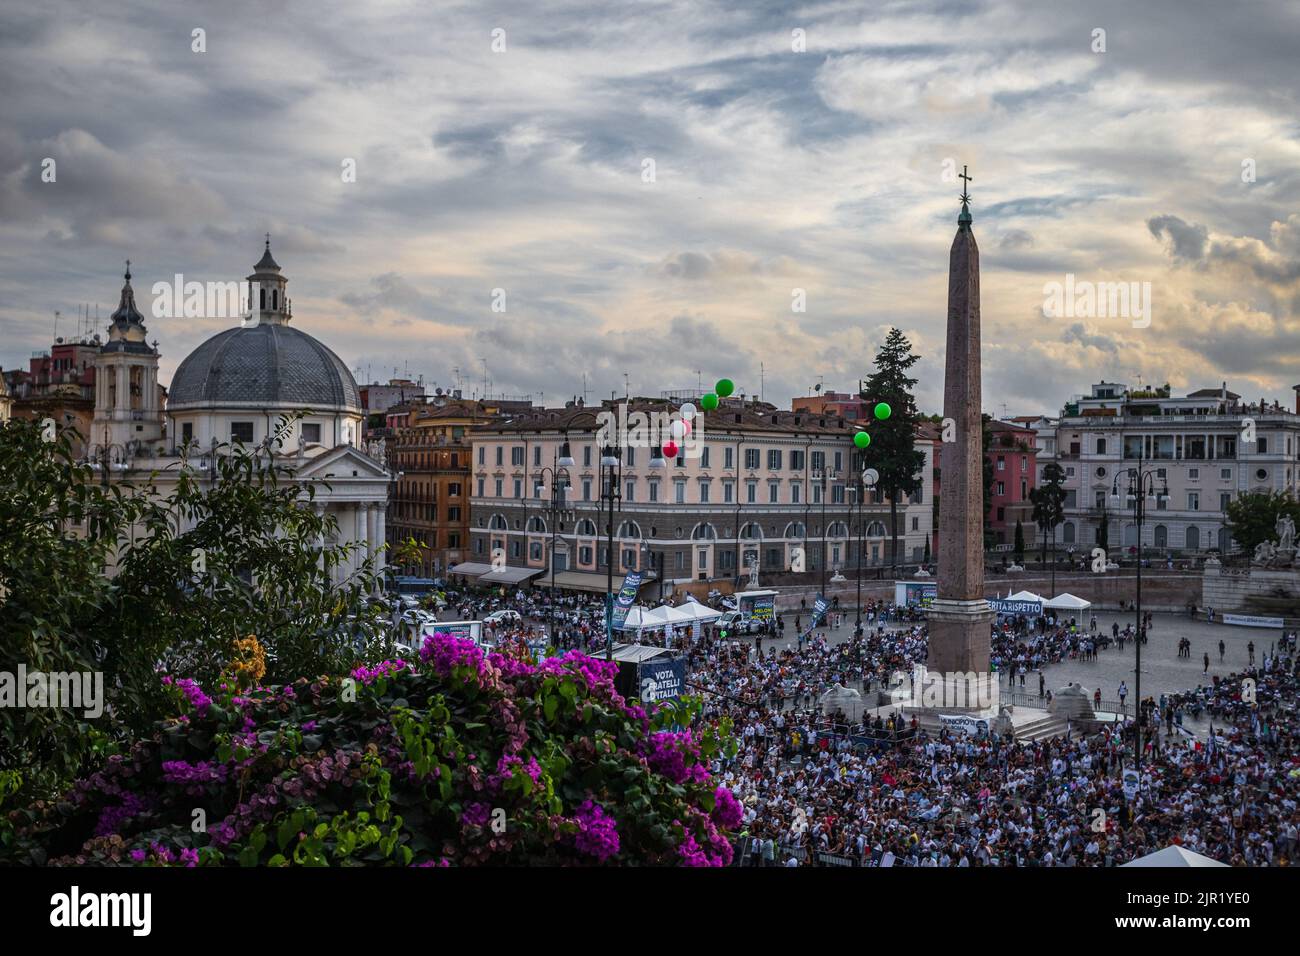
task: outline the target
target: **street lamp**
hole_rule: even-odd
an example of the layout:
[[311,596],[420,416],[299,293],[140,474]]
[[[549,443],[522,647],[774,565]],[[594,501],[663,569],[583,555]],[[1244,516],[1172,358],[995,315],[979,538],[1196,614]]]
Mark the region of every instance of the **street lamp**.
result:
[[538,472],[539,478],[536,487],[539,491],[545,486],[543,482],[549,472],[551,483],[550,507],[551,531],[550,566],[550,586],[552,601],[555,597],[555,560],[559,514],[561,510],[561,504],[566,502],[571,483],[568,469],[576,465],[571,455],[567,439],[553,455],[553,465],[544,467]]
[[864,546],[864,525],[862,515],[862,505],[867,493],[874,489],[879,479],[879,474],[877,470],[869,468],[862,471],[855,487],[851,488],[855,494],[857,510],[858,543],[857,564],[857,608],[855,626],[860,632],[862,619],[861,610],[862,560],[862,554]]
[[606,647],[606,661],[612,660],[614,596],[613,591],[614,537],[614,517],[616,504],[621,508],[620,484],[622,475],[621,448],[611,445],[602,447],[600,462],[602,477],[601,502],[603,507],[608,502],[607,541]]
[[[1143,629],[1142,624],[1142,528],[1149,499],[1154,503],[1157,499],[1156,483],[1158,476],[1157,469],[1143,469],[1142,449],[1139,450],[1137,467],[1120,470],[1113,479],[1111,498],[1112,505],[1118,508],[1120,503],[1119,477],[1127,478],[1126,503],[1133,508],[1137,534],[1135,673],[1136,729],[1135,744],[1135,768],[1140,776],[1142,753],[1142,737],[1141,654]],[[1162,486],[1158,496],[1159,501],[1167,502],[1169,497],[1167,480],[1160,478]]]

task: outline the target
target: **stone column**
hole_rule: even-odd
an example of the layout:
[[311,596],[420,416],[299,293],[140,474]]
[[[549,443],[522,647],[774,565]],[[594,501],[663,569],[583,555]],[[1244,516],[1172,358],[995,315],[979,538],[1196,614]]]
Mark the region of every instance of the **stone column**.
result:
[[988,673],[993,612],[984,599],[983,510],[982,478],[983,474],[979,272],[978,249],[972,233],[970,214],[964,202],[950,256],[944,415],[955,422],[955,440],[942,444],[941,463],[944,485],[940,503],[937,599],[929,608],[929,670],[939,672]]
[[354,510],[354,541],[359,545],[358,556],[355,562],[359,564],[370,555],[370,547],[368,515],[368,506],[363,503],[356,503],[352,506]]
[[376,556],[375,566],[377,571],[382,571],[386,565],[385,555],[380,550],[386,542],[386,513],[383,505],[374,505],[375,541],[374,552]]

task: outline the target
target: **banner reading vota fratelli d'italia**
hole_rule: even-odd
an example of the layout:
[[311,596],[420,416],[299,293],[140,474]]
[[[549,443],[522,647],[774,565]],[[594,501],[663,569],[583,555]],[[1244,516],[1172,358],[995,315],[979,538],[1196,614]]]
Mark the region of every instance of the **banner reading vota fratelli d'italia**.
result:
[[612,625],[615,630],[623,629],[628,612],[634,603],[642,580],[642,573],[634,570],[628,572],[614,602]]
[[682,657],[673,657],[661,656],[641,663],[639,670],[640,697],[643,703],[653,703],[676,699],[683,694],[686,671],[686,659]]

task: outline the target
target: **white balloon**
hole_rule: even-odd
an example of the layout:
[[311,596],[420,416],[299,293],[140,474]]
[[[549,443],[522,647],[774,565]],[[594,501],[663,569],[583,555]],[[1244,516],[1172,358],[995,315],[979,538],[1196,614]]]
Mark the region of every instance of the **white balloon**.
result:
[[678,439],[679,440],[685,437],[685,427],[682,421],[676,420],[670,424],[670,432],[674,439]]
[[697,410],[695,404],[687,402],[680,407],[680,414],[683,419],[692,419],[696,414]]

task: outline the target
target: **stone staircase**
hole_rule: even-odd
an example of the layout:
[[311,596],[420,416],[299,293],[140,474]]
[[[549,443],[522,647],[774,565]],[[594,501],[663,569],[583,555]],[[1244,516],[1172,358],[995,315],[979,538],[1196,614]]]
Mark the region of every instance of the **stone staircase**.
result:
[[1021,742],[1033,742],[1056,736],[1064,736],[1067,729],[1067,722],[1065,718],[1049,714],[1045,711],[1022,710],[1017,714],[1013,714],[1013,725],[1016,739]]

